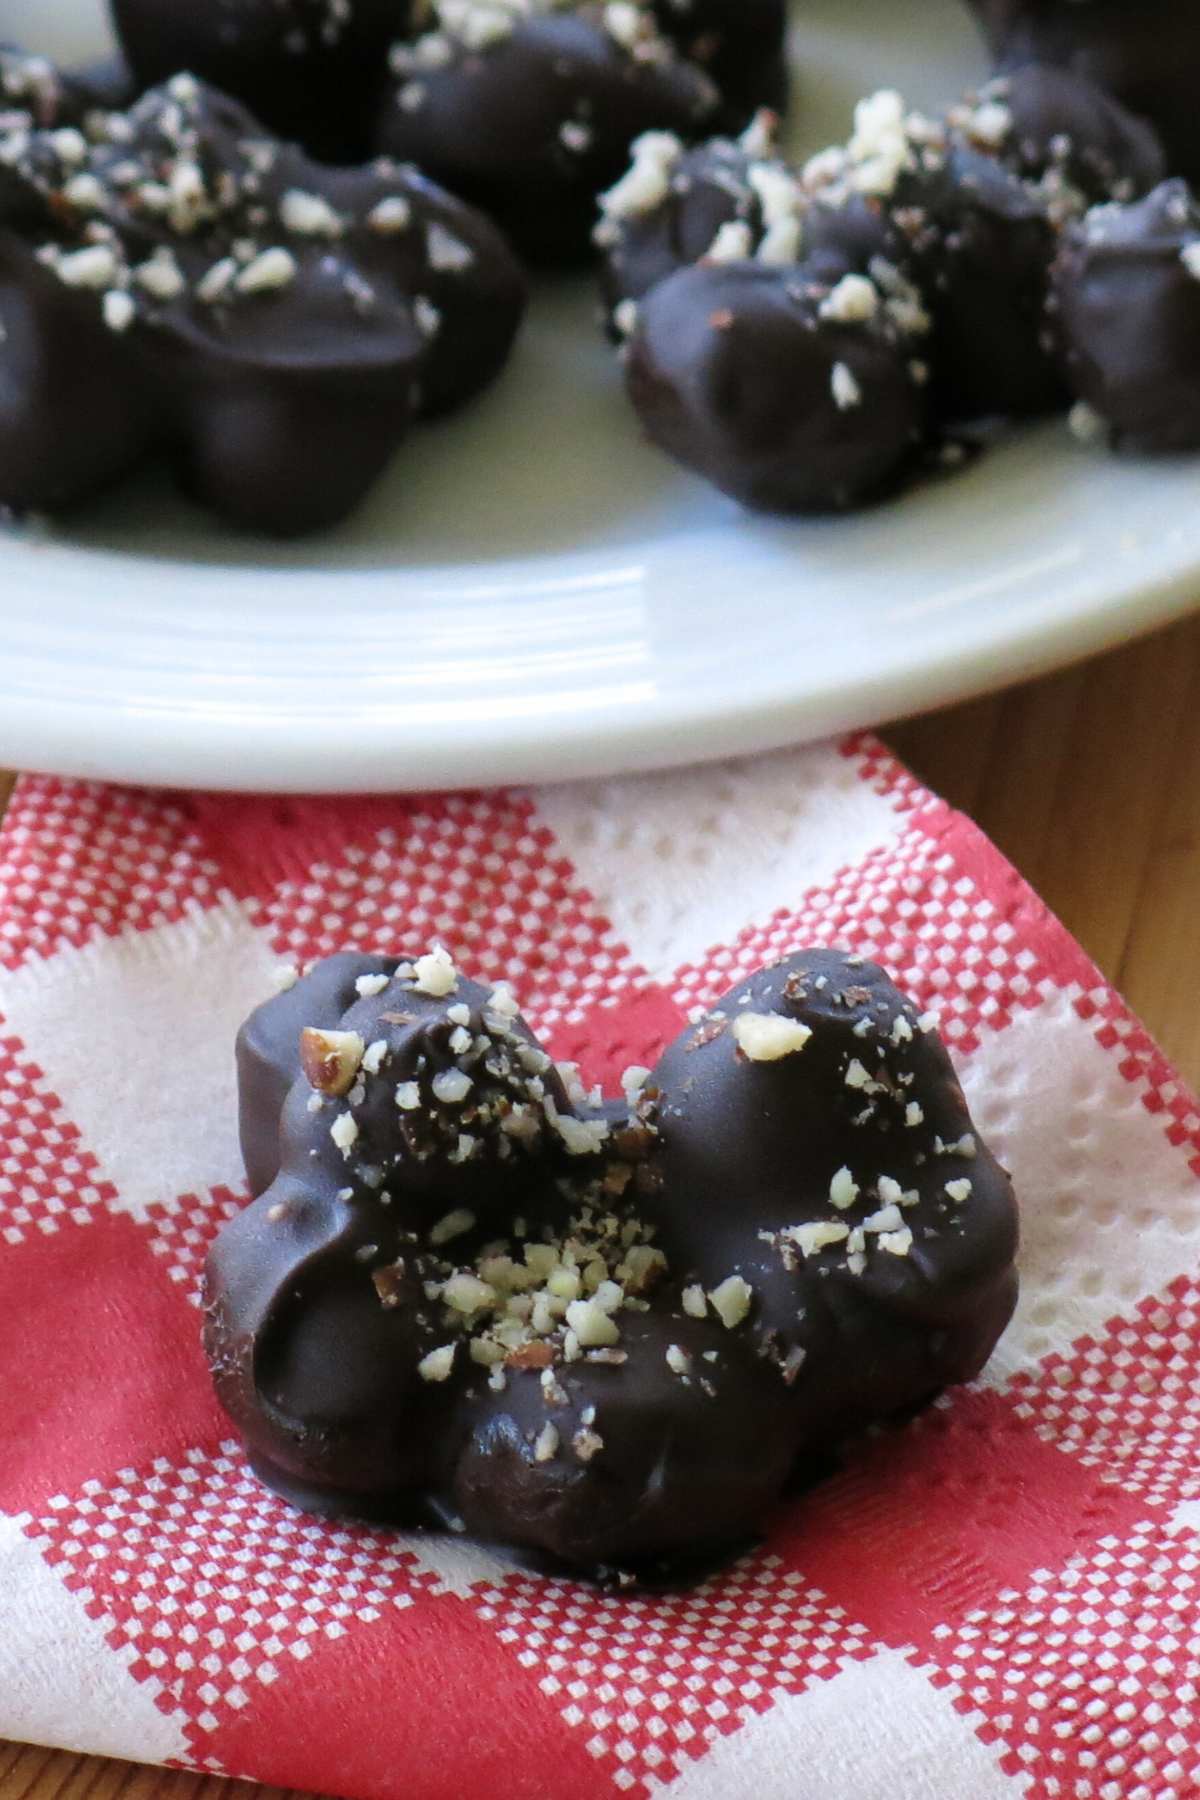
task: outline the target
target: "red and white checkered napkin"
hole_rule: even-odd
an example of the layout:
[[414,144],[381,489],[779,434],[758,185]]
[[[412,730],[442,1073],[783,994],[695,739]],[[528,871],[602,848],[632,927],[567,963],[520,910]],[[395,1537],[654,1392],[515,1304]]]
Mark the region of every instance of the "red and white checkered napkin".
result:
[[[697,772],[530,793],[314,804],[174,798],[28,778],[18,788],[0,844],[0,1733],[382,1800],[457,1800],[478,1790],[520,1800],[670,1793],[674,1800],[1182,1800],[1200,1788],[1200,1116],[1136,1021],[993,847],[867,740]],[[523,1574],[460,1542],[421,1541],[307,1520],[255,1485],[213,1402],[198,1348],[197,1280],[206,1244],[243,1197],[233,1122],[232,1035],[281,960],[442,937],[467,970],[515,977],[534,1029],[597,1077],[649,1061],[695,1006],[794,946],[835,941],[877,958],[943,1023],[980,1126],[1014,1170],[1025,1210],[1024,1296],[987,1376],[908,1426],[880,1434],[830,1484],[786,1509],[766,1548],[694,1594],[619,1598]]]

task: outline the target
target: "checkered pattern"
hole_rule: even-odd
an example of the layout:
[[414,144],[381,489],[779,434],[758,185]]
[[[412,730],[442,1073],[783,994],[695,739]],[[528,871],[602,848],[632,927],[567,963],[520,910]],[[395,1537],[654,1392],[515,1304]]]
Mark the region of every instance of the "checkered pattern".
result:
[[645,1791],[670,1780],[777,1698],[833,1676],[849,1661],[870,1655],[867,1628],[827,1601],[775,1555],[765,1553],[692,1594],[659,1600],[601,1597],[575,1586],[514,1577],[504,1586],[482,1588],[477,1601],[479,1616],[494,1625],[498,1639],[560,1709],[563,1722],[583,1735],[586,1749],[621,1791]]
[[202,1194],[185,1194],[163,1202],[154,1202],[148,1207],[146,1217],[151,1229],[150,1248],[165,1261],[169,1278],[182,1286],[194,1304],[200,1305],[203,1271],[209,1249],[224,1223],[248,1202],[249,1194],[219,1187]]
[[61,1117],[58,1099],[47,1091],[41,1070],[24,1058],[18,1039],[0,1037],[0,1216],[0,1238],[11,1247],[33,1231],[54,1232],[63,1223],[85,1224],[91,1212],[112,1197],[112,1187],[104,1182],[94,1158],[81,1145],[77,1129]]
[[[682,1800],[1183,1800],[1200,1795],[1200,1111],[1125,1007],[986,839],[923,789],[870,737],[679,775],[517,793],[332,803],[160,796],[36,778],[17,787],[0,854],[0,1732],[379,1800],[450,1800],[501,1780],[507,1800],[667,1795]],[[464,1540],[407,1537],[302,1518],[258,1485],[215,1406],[198,1347],[198,1277],[211,1237],[243,1202],[234,1125],[230,1035],[277,965],[351,945],[407,947],[437,935],[471,973],[514,976],[534,1027],[599,1081],[653,1057],[690,1014],[743,973],[802,944],[834,941],[880,959],[943,1024],[981,1127],[1013,1167],[1025,1207],[1024,1289],[1016,1320],[980,1384],[863,1443],[831,1481],[781,1509],[764,1548],[688,1595],[616,1596],[534,1577]]]
[[315,1636],[334,1642],[355,1625],[377,1622],[385,1609],[409,1607],[424,1576],[414,1558],[394,1540],[361,1532],[320,1528],[268,1494],[252,1479],[231,1446],[214,1455],[191,1451],[179,1468],[160,1458],[146,1471],[122,1470],[110,1484],[89,1479],[74,1496],[56,1495],[28,1530],[53,1568],[115,1641],[126,1641],[136,1653],[128,1667],[135,1678],[152,1683],[162,1705],[178,1709],[200,1735],[218,1732],[222,1719],[251,1705],[252,1693],[279,1680],[282,1663],[307,1661]]

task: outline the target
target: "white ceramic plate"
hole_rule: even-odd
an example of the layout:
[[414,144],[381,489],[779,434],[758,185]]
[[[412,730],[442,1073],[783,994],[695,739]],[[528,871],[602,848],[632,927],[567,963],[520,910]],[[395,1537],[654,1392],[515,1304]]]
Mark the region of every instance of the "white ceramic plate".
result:
[[[855,519],[808,523],[754,521],[641,445],[611,358],[592,325],[590,289],[580,282],[541,297],[519,354],[501,383],[467,417],[415,433],[366,510],[340,533],[284,550],[225,533],[149,478],[50,536],[0,536],[0,763],[138,781],[318,791],[567,778],[760,749],[947,701],[1097,649],[1184,610],[1200,596],[1200,465],[1125,465],[1076,445],[1059,423],[1017,437],[964,474]],[[854,98],[884,81],[931,106],[980,74],[980,57],[958,0],[799,0],[795,36],[802,140],[811,147],[843,133]],[[0,0],[0,36],[61,55],[102,46],[101,0]]]

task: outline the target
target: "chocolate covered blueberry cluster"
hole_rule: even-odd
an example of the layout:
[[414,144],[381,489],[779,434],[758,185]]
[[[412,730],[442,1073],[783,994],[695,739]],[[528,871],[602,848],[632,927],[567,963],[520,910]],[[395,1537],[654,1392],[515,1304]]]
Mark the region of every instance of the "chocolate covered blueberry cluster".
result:
[[999,70],[1008,71],[1032,62],[1052,64],[1080,73],[1152,121],[1161,134],[1172,170],[1193,180],[1200,176],[1200,141],[1195,124],[1195,97],[1200,69],[1200,20],[1192,7],[1174,0],[968,0]]
[[1084,396],[1071,249],[1139,202],[1164,179],[1166,160],[1153,128],[1082,77],[1054,66],[1029,65],[997,79],[935,119],[909,110],[888,90],[860,104],[851,138],[793,169],[780,154],[771,118],[761,116],[745,135],[690,147],[666,132],[641,138],[625,176],[602,199],[603,286],[611,331],[621,342],[629,395],[650,438],[751,508],[793,512],[844,509],[874,499],[958,448],[963,429],[992,419],[1036,417],[1083,397],[1105,412],[1092,380]]
[[334,159],[361,160],[380,153],[408,161],[492,214],[525,253],[543,261],[571,261],[585,253],[597,194],[617,177],[638,134],[653,127],[702,136],[727,123],[742,124],[758,104],[781,105],[786,93],[785,0],[242,0],[237,8],[181,7],[173,0],[114,0],[115,18],[129,59],[143,80],[159,80],[180,68],[192,69],[241,99],[276,131]]
[[189,75],[175,76],[122,113],[80,105],[71,87],[40,61],[0,52],[0,304],[5,405],[0,410],[0,504],[54,511],[76,505],[152,458],[166,459],[189,494],[233,524],[286,535],[336,523],[361,500],[415,420],[459,405],[491,380],[505,361],[525,306],[525,278],[491,222],[408,167],[383,159],[361,169],[329,168],[269,136],[241,105]]
[[249,1018],[238,1044],[243,1148],[255,1201],[221,1232],[208,1265],[206,1342],[218,1393],[263,1479],[298,1504],[325,1512],[459,1530],[599,1579],[679,1580],[736,1550],[757,1532],[788,1483],[813,1473],[846,1434],[914,1407],[980,1370],[1014,1307],[1017,1222],[1010,1180],[976,1135],[943,1044],[879,968],[839,951],[804,951],[738,984],[647,1068],[626,1071],[621,1100],[606,1100],[537,1045],[508,987],[469,980],[439,948],[410,958],[348,953],[321,962]]

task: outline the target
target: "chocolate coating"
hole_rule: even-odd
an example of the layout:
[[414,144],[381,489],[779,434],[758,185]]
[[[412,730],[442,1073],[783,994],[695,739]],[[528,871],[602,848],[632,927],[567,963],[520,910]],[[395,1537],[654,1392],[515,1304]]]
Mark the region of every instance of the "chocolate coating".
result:
[[1171,170],[1192,177],[1200,176],[1200,145],[1195,128],[1195,97],[1200,69],[1200,40],[1194,10],[1173,0],[1020,0],[969,0],[999,69],[1005,72],[1032,61],[1063,65],[1110,91],[1132,110],[1152,121],[1161,135]]
[[917,1406],[947,1383],[974,1377],[1008,1319],[1015,1299],[1016,1213],[1008,1178],[974,1136],[948,1056],[881,971],[836,951],[810,951],[752,977],[679,1038],[624,1106],[586,1096],[538,1050],[509,1000],[437,963],[352,954],[329,960],[250,1018],[239,1039],[243,1139],[257,1199],[222,1231],[208,1262],[206,1343],[218,1392],[263,1478],[298,1504],[417,1525],[443,1522],[594,1577],[679,1578],[746,1542],[795,1473],[812,1469],[849,1430]]
[[[848,1426],[904,1409],[947,1384],[975,1377],[1007,1322],[1015,1301],[1016,1216],[1009,1177],[977,1138],[947,1052],[880,968],[831,950],[804,951],[744,981],[668,1049],[657,1067],[661,1242],[673,1265],[688,1259],[706,1287],[734,1266],[754,1288],[756,1327],[779,1361],[804,1351],[803,1375],[789,1391],[805,1444],[826,1441]],[[807,1257],[787,1256],[785,1231],[801,1217],[860,1228],[894,1189],[905,1195],[897,1209],[913,1240],[906,1255],[872,1254],[861,1273],[846,1269],[846,1242]],[[730,1031],[743,1008],[800,1022],[813,1034],[800,1054],[761,1063],[735,1054]],[[844,1209],[829,1204],[839,1172],[847,1170],[858,1193]],[[966,1199],[951,1197],[945,1186],[967,1179]]]
[[603,298],[613,321],[622,302],[637,301],[668,276],[703,260],[731,227],[739,228],[745,256],[760,255],[773,216],[778,228],[775,261],[794,261],[800,245],[803,198],[793,175],[775,153],[774,116],[763,114],[763,125],[739,140],[716,138],[689,150],[679,138],[666,133],[650,133],[636,144],[633,166],[618,185],[601,197],[602,219],[593,236],[603,252],[600,275]]
[[794,273],[751,262],[701,264],[660,282],[642,301],[626,361],[627,387],[642,424],[655,443],[729,495],[757,511],[821,512],[859,505],[891,489],[912,463],[924,438],[925,406],[912,342],[893,325],[877,295],[869,318],[850,321],[822,314],[830,293]]
[[996,158],[952,141],[936,163],[901,177],[893,196],[892,216],[909,237],[904,269],[924,298],[933,321],[931,352],[935,407],[942,418],[953,422],[991,416],[1024,417],[1054,410],[1064,399],[1060,378],[1047,346],[1044,321],[1049,269],[1057,237],[1042,200]]
[[111,0],[114,19],[124,50],[143,87],[163,82],[185,69],[241,100],[271,132],[304,145],[313,154],[338,161],[362,160],[370,151],[373,116],[382,96],[389,43],[408,34],[420,18],[420,0],[351,0],[344,8],[323,0],[224,0],[219,4],[179,4],[177,0]]
[[0,143],[0,260],[14,328],[0,347],[9,401],[0,417],[0,503],[55,508],[76,504],[153,454],[168,457],[188,492],[236,525],[287,535],[336,523],[361,501],[413,419],[460,403],[495,374],[506,358],[524,306],[523,278],[491,224],[414,173],[380,162],[362,170],[329,169],[270,139],[238,104],[186,76],[148,93],[128,114],[87,114],[79,130],[16,123]]
[[1070,389],[1107,425],[1115,448],[1154,454],[1200,449],[1200,207],[1187,183],[1175,178],[1133,205],[1100,207],[1066,233],[1053,272],[1053,323]]
[[510,30],[500,9],[400,0],[232,0],[219,7],[181,7],[172,0],[114,0],[115,19],[128,55],[143,84],[187,68],[242,100],[271,130],[332,161],[362,161],[373,149],[416,163],[433,177],[492,213],[526,253],[543,262],[575,261],[586,252],[596,194],[616,179],[634,138],[651,128],[697,132],[743,124],[759,104],[783,107],[787,94],[786,0],[640,0],[608,8],[598,0],[537,0],[527,10],[513,9]]
[[1120,104],[1109,92],[1074,71],[1049,64],[1028,64],[996,78],[949,113],[951,124],[975,147],[1000,157],[1013,172],[1039,185],[1051,206],[1064,219],[1078,214],[1085,206],[1113,200],[1127,201],[1147,192],[1166,176],[1168,161],[1156,128]]
[[761,116],[740,140],[717,138],[690,149],[675,135],[651,132],[635,143],[632,165],[601,201],[602,288],[611,336],[626,344],[626,385],[652,441],[745,504],[765,510],[809,511],[856,505],[888,490],[912,467],[927,431],[989,419],[1036,416],[1066,404],[1067,389],[1048,320],[1050,269],[1063,229],[1098,203],[1125,201],[1155,186],[1165,159],[1155,129],[1073,69],[1031,64],[1003,75],[934,119],[906,111],[899,96],[886,90],[859,103],[850,139],[791,171],[778,155],[770,121]]
[[434,178],[490,213],[525,254],[538,262],[569,263],[587,254],[598,194],[614,182],[626,164],[632,143],[645,131],[662,129],[692,138],[714,128],[719,108],[718,90],[698,68],[676,55],[645,16],[642,38],[632,45],[609,28],[613,9],[585,4],[572,10],[519,16],[511,30],[479,47],[449,29],[435,33],[436,55],[420,41],[392,58],[398,82],[384,109],[378,143],[387,154],[416,163]]
[[240,1147],[251,1194],[257,1196],[269,1187],[280,1170],[279,1126],[288,1093],[301,1076],[300,1037],[306,1027],[333,1030],[358,997],[355,984],[362,976],[385,973],[391,978],[400,959],[347,950],[319,960],[304,979],[255,1009],[239,1030],[235,1051],[238,1083]]
[[786,45],[788,18],[787,0],[653,0],[653,10],[663,32],[677,44],[683,55],[706,71],[722,93],[724,118],[729,128],[738,129],[761,106],[781,112],[786,109],[790,84]]

